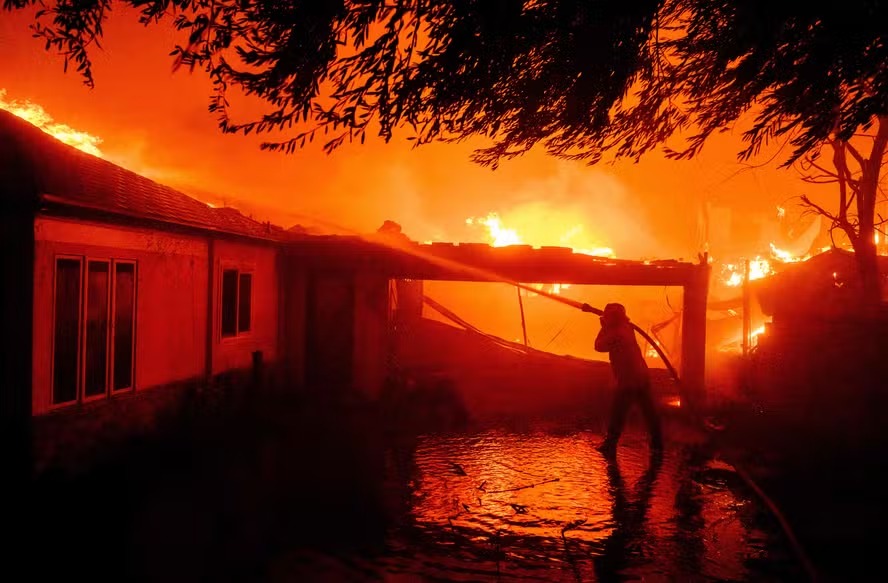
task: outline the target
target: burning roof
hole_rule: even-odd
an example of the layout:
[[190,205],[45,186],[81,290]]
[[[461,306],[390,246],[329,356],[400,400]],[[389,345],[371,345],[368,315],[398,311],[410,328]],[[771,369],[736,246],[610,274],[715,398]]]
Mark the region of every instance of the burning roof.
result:
[[[752,283],[760,300],[762,309],[765,314],[773,316],[796,314],[801,315],[815,312],[827,315],[837,315],[852,311],[857,304],[859,289],[859,277],[854,253],[838,248],[833,248],[801,262],[786,265],[782,271],[772,276]],[[888,280],[888,257],[880,256],[879,261],[883,284],[883,290]]]

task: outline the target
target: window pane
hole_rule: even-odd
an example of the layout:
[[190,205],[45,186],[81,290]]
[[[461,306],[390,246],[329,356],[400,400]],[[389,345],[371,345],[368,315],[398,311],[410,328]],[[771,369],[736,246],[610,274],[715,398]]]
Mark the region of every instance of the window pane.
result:
[[90,261],[88,265],[87,282],[86,329],[85,360],[85,375],[84,396],[89,397],[105,393],[107,384],[107,367],[109,304],[109,262],[102,262]]
[[135,264],[115,264],[115,277],[114,350],[113,383],[114,391],[132,387],[134,327],[135,289]]
[[251,290],[252,278],[251,274],[240,274],[240,279],[238,317],[238,332],[245,332],[251,330]]
[[77,396],[78,351],[79,337],[81,270],[81,261],[74,259],[58,259],[56,263],[54,343],[53,382],[53,403],[58,404],[76,400]]
[[236,334],[237,330],[237,299],[238,275],[236,270],[224,270],[222,279],[221,332],[223,336],[231,336]]

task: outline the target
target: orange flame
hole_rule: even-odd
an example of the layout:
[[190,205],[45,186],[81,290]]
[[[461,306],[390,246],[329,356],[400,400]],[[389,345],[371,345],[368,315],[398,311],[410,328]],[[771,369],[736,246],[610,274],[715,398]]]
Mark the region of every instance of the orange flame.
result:
[[[498,213],[492,212],[485,217],[471,217],[466,220],[466,224],[471,226],[479,225],[484,227],[490,244],[495,247],[502,247],[512,245],[534,244],[534,246],[549,245],[567,247],[571,248],[572,252],[599,257],[615,257],[614,251],[608,247],[601,246],[585,247],[576,246],[572,243],[582,239],[584,231],[583,225],[578,224],[562,232],[563,227],[556,226],[554,231],[551,226],[544,224],[533,224],[533,230],[536,234],[532,241],[526,241],[524,237],[518,233],[517,229],[505,227]],[[553,284],[530,284],[536,288],[549,293],[559,294],[571,286],[566,283],[555,283]]]
[[750,333],[751,341],[752,339],[753,343],[757,342],[758,337],[765,333],[765,326],[761,325]]
[[483,226],[487,229],[491,243],[494,247],[498,247],[523,244],[523,240],[514,229],[507,229],[502,226],[499,216],[495,213],[489,213],[487,217],[479,218],[470,218],[466,219],[466,224],[471,225],[478,224]]
[[[743,264],[726,263],[722,266],[723,276],[723,284],[729,287],[738,287],[744,282],[745,276],[744,272],[745,268]],[[764,278],[775,273],[771,265],[769,260],[757,257],[749,261],[749,280],[751,281]]]
[[6,89],[0,89],[0,109],[6,110],[32,124],[62,142],[94,156],[103,157],[102,153],[98,147],[103,140],[86,132],[76,130],[65,124],[55,122],[52,116],[45,111],[43,107],[27,100],[23,102],[6,99]]
[[803,261],[810,258],[810,254],[803,256],[794,255],[787,251],[780,249],[771,242],[770,247],[771,254],[774,258],[784,263],[790,263]]
[[[778,248],[774,243],[770,243],[770,249],[771,259],[766,259],[760,256],[750,260],[749,280],[752,281],[770,276],[777,272],[774,267],[774,263],[780,264],[793,263],[805,261],[811,257],[810,253],[803,255],[795,255],[788,251]],[[743,263],[723,263],[721,282],[728,287],[740,287],[745,280]],[[830,247],[824,247],[816,252],[823,252],[828,251]]]
[[539,225],[540,229],[534,229],[537,233],[533,240],[527,240],[518,233],[517,229],[505,227],[498,213],[492,212],[485,217],[471,217],[466,220],[466,224],[471,226],[478,225],[485,227],[490,244],[495,247],[528,244],[535,246],[542,246],[547,245],[569,247],[576,253],[602,257],[615,257],[614,249],[604,246],[596,246],[588,247],[583,243],[577,243],[583,236],[585,229],[583,225],[577,224],[565,230],[560,226]]

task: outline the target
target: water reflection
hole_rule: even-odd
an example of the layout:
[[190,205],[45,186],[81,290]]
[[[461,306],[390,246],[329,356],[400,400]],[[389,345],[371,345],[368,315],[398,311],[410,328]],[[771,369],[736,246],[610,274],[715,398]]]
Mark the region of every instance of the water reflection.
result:
[[496,580],[515,578],[534,580],[605,581],[632,579],[751,580],[792,578],[796,568],[789,563],[779,533],[762,519],[762,514],[730,478],[730,469],[713,463],[710,454],[698,448],[675,446],[662,455],[650,456],[641,436],[628,436],[615,461],[609,462],[593,447],[601,438],[589,432],[491,430],[469,434],[426,436],[403,442],[389,452],[387,470],[390,484],[392,521],[385,556],[372,559],[383,575],[399,574],[453,580]]
[[632,561],[642,565],[649,556],[645,551],[645,544],[649,542],[645,528],[647,515],[656,478],[662,466],[662,453],[652,452],[649,459],[648,466],[636,483],[633,493],[628,491],[627,485],[622,476],[616,459],[607,459],[607,470],[608,482],[613,501],[611,514],[614,528],[603,544],[602,553],[592,559],[597,579],[604,581],[618,580]]

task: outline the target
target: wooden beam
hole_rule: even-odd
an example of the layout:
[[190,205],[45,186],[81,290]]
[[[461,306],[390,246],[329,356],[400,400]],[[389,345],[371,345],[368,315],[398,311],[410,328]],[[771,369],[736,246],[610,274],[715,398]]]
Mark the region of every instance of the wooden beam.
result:
[[395,279],[434,280],[477,282],[567,283],[578,285],[684,286],[694,279],[697,268],[695,264],[673,261],[639,262],[594,257],[574,253],[568,248],[547,248],[535,249],[525,246],[494,248],[487,245],[464,244],[458,245],[446,244],[418,245],[402,249],[373,244],[356,238],[325,238],[291,245],[289,250],[295,264],[332,272],[351,272],[368,271]]

